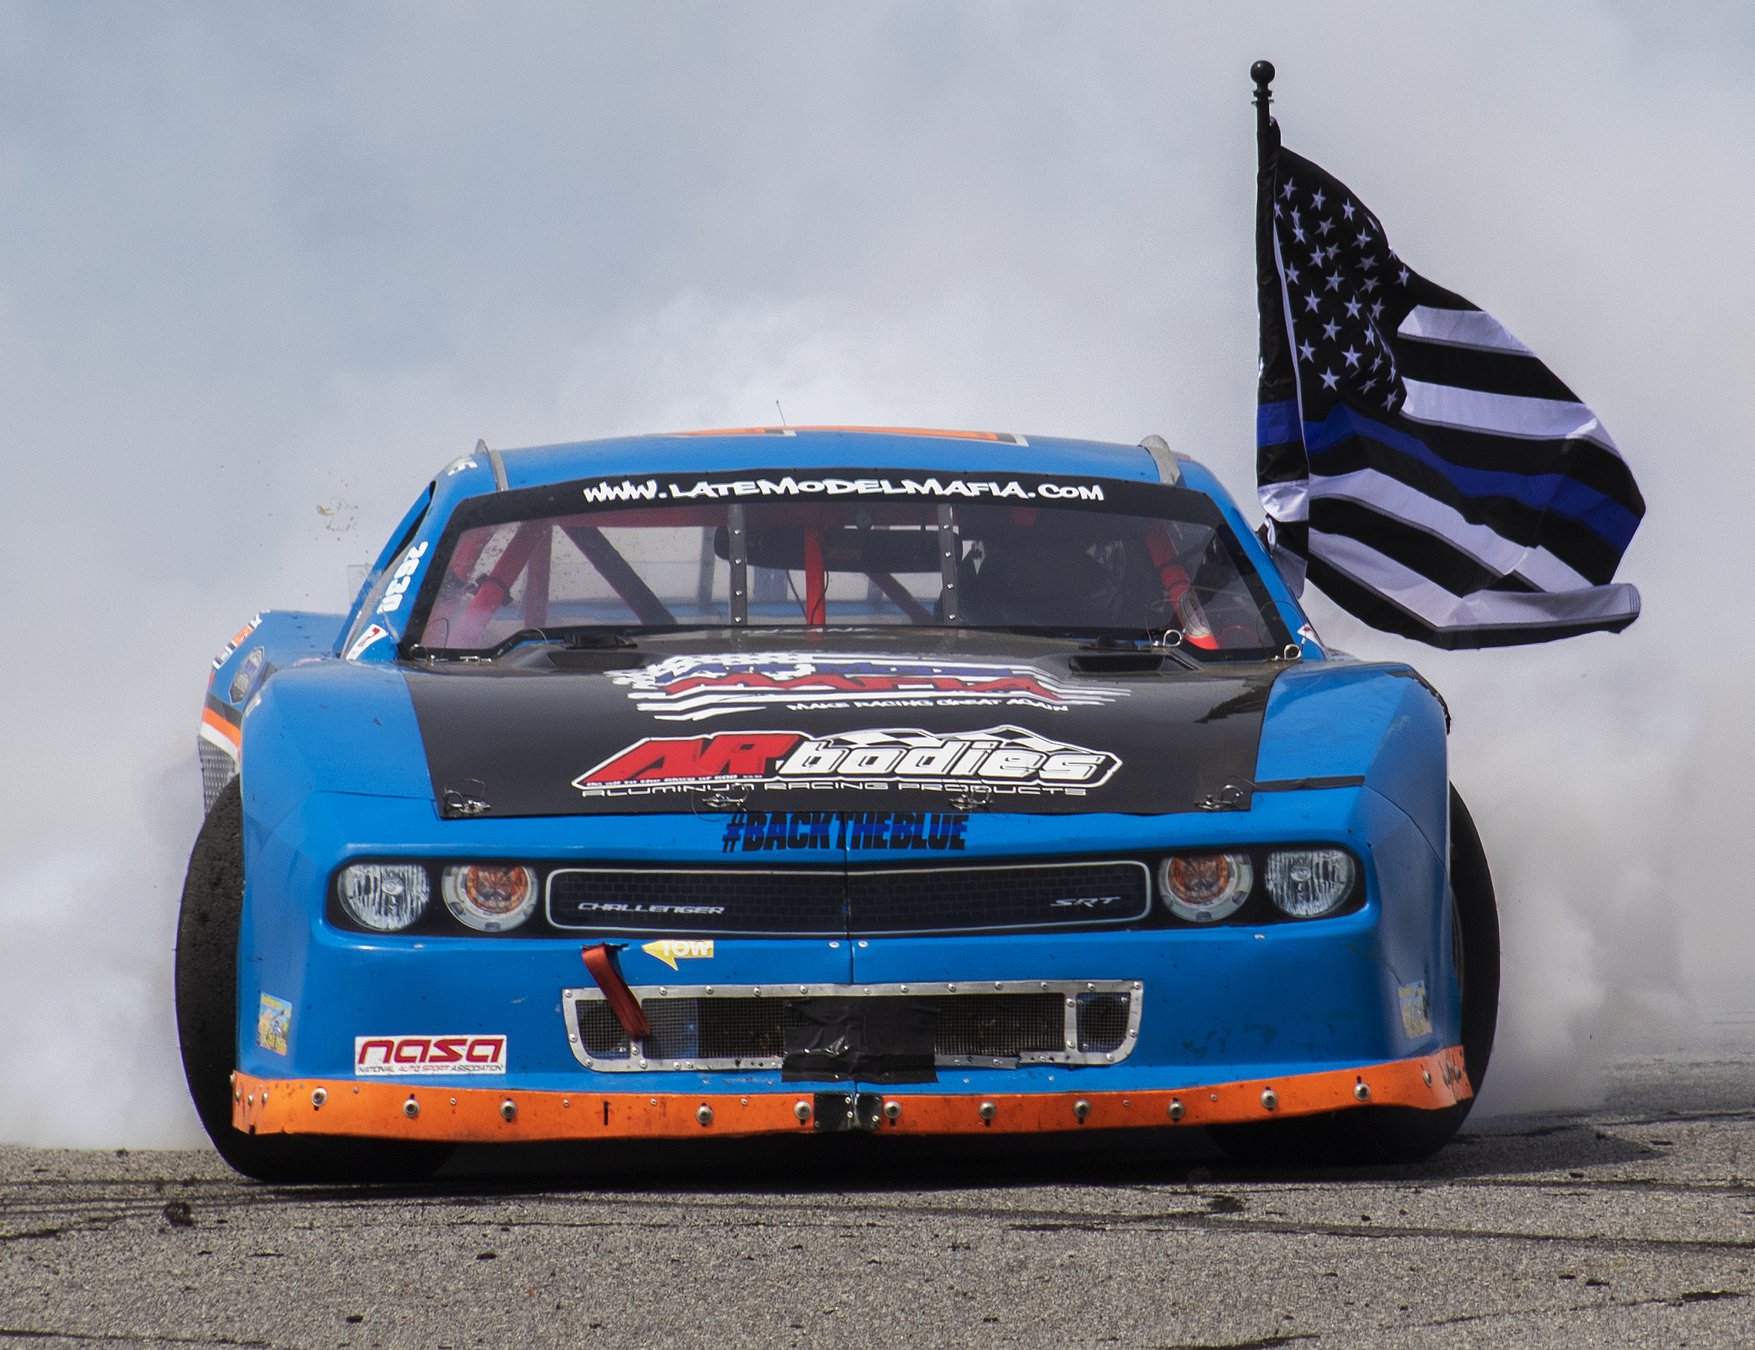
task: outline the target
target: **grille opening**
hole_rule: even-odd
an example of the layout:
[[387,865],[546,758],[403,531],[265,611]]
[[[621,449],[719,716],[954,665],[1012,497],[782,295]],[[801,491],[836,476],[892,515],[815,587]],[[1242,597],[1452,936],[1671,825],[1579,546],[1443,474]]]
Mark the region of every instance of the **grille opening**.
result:
[[1113,993],[1082,993],[1077,996],[1077,1031],[1079,1050],[1088,1053],[1113,1053],[1122,1048],[1129,1025],[1130,1001],[1126,995]]
[[944,996],[934,1000],[939,1006],[938,1054],[947,1057],[1014,1058],[1024,1053],[1062,1051],[1065,1047],[1064,997],[1056,993]]
[[[577,1005],[579,1035],[587,1053],[594,1059],[629,1059],[631,1051],[629,1038],[607,1001],[580,1001]],[[647,1008],[649,1020],[652,1009],[655,1005]]]
[[570,991],[583,1063],[601,1070],[678,1067],[720,1069],[779,1067],[807,1023],[799,1008],[814,998],[857,998],[876,1014],[884,1002],[931,1005],[936,1023],[933,1057],[939,1064],[986,1063],[1008,1068],[1022,1062],[1107,1062],[1126,1057],[1138,1016],[1137,994],[1124,987],[1105,990],[1029,982],[1029,989],[951,993],[951,986],[926,986],[904,995],[894,986],[863,989],[845,986],[822,986],[783,997],[725,990],[709,995],[694,989],[659,994],[639,991],[651,1034],[632,1044],[605,1000],[586,991]]

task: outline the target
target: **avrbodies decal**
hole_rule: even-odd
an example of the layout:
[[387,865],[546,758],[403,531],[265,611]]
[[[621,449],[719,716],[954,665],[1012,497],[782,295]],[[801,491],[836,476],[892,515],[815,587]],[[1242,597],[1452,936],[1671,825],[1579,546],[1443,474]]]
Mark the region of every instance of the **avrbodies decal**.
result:
[[723,852],[765,852],[836,848],[851,851],[964,851],[969,817],[968,813],[866,811],[844,812],[814,811],[735,811],[721,835]]
[[974,789],[997,793],[1079,794],[1107,782],[1122,762],[1117,755],[1055,740],[1012,725],[978,731],[936,734],[917,729],[864,730],[817,736],[795,731],[740,731],[693,737],[649,737],[628,746],[572,781],[585,797],[621,796],[712,787],[759,786],[769,790],[849,788],[878,791],[899,787],[924,791]]
[[697,721],[761,708],[778,707],[791,711],[880,707],[1025,706],[1055,710],[1105,704],[1127,696],[1127,689],[1057,678],[1051,673],[1028,665],[874,657],[839,657],[791,652],[677,656],[640,668],[612,673],[610,679],[627,690],[639,709],[665,721]]

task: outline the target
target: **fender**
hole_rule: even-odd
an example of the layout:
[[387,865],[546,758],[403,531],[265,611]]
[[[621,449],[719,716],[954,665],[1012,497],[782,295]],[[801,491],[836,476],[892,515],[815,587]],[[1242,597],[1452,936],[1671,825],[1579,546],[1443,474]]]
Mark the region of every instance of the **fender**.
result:
[[341,620],[339,615],[300,611],[271,611],[256,615],[227,641],[213,660],[198,731],[206,811],[210,809],[221,791],[238,771],[245,711],[278,673],[297,664],[321,659],[332,645]]
[[1395,805],[1412,820],[1440,859],[1448,855],[1448,775],[1445,712],[1435,693],[1407,665],[1330,659],[1297,664],[1275,680],[1264,719],[1256,774],[1257,782],[1360,777],[1366,786]]
[[244,716],[244,804],[249,835],[270,833],[293,808],[314,792],[417,799],[432,803],[419,730],[402,673],[391,667],[362,665],[328,657],[281,672],[262,690]]

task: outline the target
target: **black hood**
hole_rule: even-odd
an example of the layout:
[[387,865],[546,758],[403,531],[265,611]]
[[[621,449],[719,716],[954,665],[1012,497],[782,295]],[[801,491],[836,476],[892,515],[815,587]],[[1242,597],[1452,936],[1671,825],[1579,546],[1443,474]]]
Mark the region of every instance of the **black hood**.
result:
[[501,661],[405,667],[437,802],[447,815],[508,817],[773,809],[995,810],[1045,814],[1103,811],[1148,814],[1187,811],[1247,792],[1255,768],[1263,710],[1280,664],[1216,665],[1194,671],[1160,652],[1090,651],[1044,638],[961,633],[942,645],[927,635],[768,633],[670,639],[632,651],[530,646]]

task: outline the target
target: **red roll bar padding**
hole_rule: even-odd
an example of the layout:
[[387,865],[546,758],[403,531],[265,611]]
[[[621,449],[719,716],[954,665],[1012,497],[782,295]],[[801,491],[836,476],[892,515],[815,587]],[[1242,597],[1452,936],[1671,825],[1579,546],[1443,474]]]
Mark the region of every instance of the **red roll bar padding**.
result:
[[1180,625],[1184,640],[1202,649],[1215,650],[1219,645],[1195,595],[1188,572],[1179,562],[1165,531],[1161,528],[1154,528],[1147,535],[1147,547],[1153,563],[1158,570],[1167,598],[1171,601]]
[[805,589],[805,611],[804,618],[806,626],[822,626],[826,620],[826,578],[821,527],[815,523],[806,527],[804,539]]
[[477,583],[477,588],[444,644],[454,648],[468,648],[475,645],[485,631],[494,613],[505,601],[538,544],[548,544],[550,537],[549,521],[526,521],[519,525],[491,572]]

